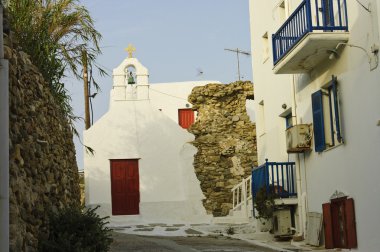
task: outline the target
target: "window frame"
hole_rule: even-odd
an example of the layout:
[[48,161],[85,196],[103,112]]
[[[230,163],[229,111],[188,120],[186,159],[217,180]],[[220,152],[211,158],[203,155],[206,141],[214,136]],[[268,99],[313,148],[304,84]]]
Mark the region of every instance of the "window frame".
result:
[[285,121],[285,125],[286,129],[287,129],[293,126],[292,117],[292,113],[289,114],[284,117]]
[[277,23],[278,28],[279,27],[285,22],[288,17],[287,5],[288,5],[287,0],[279,0],[274,10],[275,14],[275,19]]
[[261,100],[258,104],[258,110],[257,117],[258,117],[256,121],[262,123],[256,123],[256,128],[258,136],[261,137],[266,134],[266,130],[265,115],[265,111],[264,100]]
[[[338,84],[337,77],[333,75],[332,80],[325,85],[321,89],[311,94],[312,102],[313,124],[314,136],[315,152],[322,152],[343,143],[343,139],[341,129],[341,120],[339,110],[339,103]],[[326,109],[326,98],[327,100],[327,107]]]
[[282,112],[279,116],[280,117],[284,118],[285,124],[285,128],[287,129],[295,125],[293,123],[292,108],[290,107],[288,108]]
[[264,63],[268,60],[270,56],[270,53],[269,46],[270,48],[268,33],[267,31],[263,34],[262,38],[263,52],[262,51],[263,55],[263,63]]

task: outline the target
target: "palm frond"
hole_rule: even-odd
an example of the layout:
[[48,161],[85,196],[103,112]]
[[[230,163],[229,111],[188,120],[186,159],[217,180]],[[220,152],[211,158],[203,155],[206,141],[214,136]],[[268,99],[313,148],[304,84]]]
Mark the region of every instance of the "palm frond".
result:
[[[55,99],[69,120],[73,134],[79,137],[79,134],[74,126],[74,122],[80,118],[73,115],[73,110],[70,104],[71,98],[62,80],[66,73],[72,73],[76,78],[81,79],[83,70],[81,58],[82,51],[88,52],[88,67],[98,69],[101,75],[108,74],[94,62],[101,53],[99,43],[102,37],[100,33],[95,29],[94,22],[88,10],[76,0],[10,0],[8,7],[11,19],[11,27],[20,45],[24,51],[30,55],[32,61],[40,70],[45,79],[49,84]],[[97,82],[93,81],[94,89],[99,90],[100,88]]]

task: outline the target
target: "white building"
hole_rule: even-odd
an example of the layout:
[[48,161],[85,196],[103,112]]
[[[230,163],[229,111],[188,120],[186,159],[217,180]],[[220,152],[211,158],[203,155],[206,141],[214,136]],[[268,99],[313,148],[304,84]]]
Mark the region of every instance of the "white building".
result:
[[218,82],[214,81],[202,81],[154,84],[150,85],[148,81],[148,71],[136,58],[128,57],[113,72],[113,88],[110,95],[110,107],[108,112],[103,116],[89,129],[84,132],[84,144],[94,149],[94,155],[86,154],[84,158],[86,205],[91,206],[100,205],[98,212],[102,215],[111,216],[111,223],[141,223],[165,221],[170,222],[187,222],[196,223],[210,220],[202,204],[203,195],[192,164],[196,148],[188,143],[193,140],[193,135],[187,132],[186,128],[194,121],[194,114],[187,99],[193,87]]
[[[297,202],[290,202],[297,205],[296,222],[297,232],[305,237],[307,242],[312,243],[316,232],[307,222],[313,216],[323,215],[324,232],[322,234],[326,248],[351,248],[355,250],[368,252],[379,251],[380,241],[377,234],[380,221],[379,183],[380,173],[380,94],[379,40],[380,26],[379,14],[380,0],[361,0],[357,1],[345,0],[278,0],[274,1],[250,0],[251,43],[255,89],[255,102],[259,164],[264,164],[266,158],[271,162],[295,162],[296,176]],[[289,190],[280,180],[274,179],[274,184]],[[303,127],[306,134],[297,134],[298,127]],[[311,138],[310,150],[306,150],[308,142]],[[296,142],[305,144],[301,149]]]

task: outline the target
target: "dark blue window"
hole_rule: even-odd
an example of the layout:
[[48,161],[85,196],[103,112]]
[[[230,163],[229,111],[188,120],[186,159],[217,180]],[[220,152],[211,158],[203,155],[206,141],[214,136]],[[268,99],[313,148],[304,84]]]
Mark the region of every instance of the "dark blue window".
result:
[[[339,105],[337,83],[337,78],[333,75],[332,81],[327,84],[324,90],[320,90],[312,94],[313,125],[314,130],[314,134],[315,152],[321,152],[326,149],[326,146],[331,147],[337,144],[335,142],[342,143],[343,141],[340,128]],[[326,103],[323,103],[324,98]],[[323,105],[325,104],[325,108]]]
[[[336,136],[339,143],[341,143],[343,140],[341,133],[340,126],[339,107],[337,82],[337,77],[333,76],[332,81],[331,90],[330,92],[332,96],[333,100],[335,125]],[[333,127],[333,125],[330,126]]]
[[323,96],[322,90],[320,90],[312,94],[312,101],[313,119],[314,139],[315,147],[315,151],[317,152],[321,152],[326,149],[325,140],[324,125],[323,108],[322,96]]
[[291,113],[285,116],[286,129],[287,129],[293,126],[292,119],[292,115]]

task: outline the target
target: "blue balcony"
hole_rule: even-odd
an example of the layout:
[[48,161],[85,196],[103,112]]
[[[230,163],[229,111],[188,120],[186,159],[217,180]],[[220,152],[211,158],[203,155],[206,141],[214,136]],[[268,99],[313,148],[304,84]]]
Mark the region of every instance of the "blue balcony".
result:
[[347,10],[346,0],[303,0],[301,3],[272,37],[274,73],[278,74],[299,73],[308,72],[329,57],[329,50],[335,49],[339,43],[347,42],[349,37],[348,31]]
[[253,169],[252,172],[252,197],[255,198],[257,192],[264,187],[267,193],[273,193],[276,198],[288,198],[297,196],[296,186],[295,182],[296,178],[295,162],[270,162],[267,161],[262,165]]

